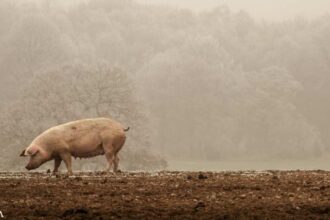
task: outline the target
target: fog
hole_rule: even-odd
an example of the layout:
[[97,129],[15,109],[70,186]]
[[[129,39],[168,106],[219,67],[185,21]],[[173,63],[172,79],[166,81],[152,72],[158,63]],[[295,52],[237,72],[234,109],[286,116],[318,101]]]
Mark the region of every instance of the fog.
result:
[[[205,1],[121,0],[66,1],[40,0],[22,1],[2,0],[0,4],[0,141],[0,170],[22,170],[26,161],[17,156],[36,136],[49,127],[72,120],[95,117],[110,117],[131,127],[125,146],[120,155],[125,170],[157,170],[161,169],[182,170],[297,169],[329,169],[328,160],[330,156],[330,103],[330,2],[325,0],[305,1],[291,0],[274,2],[258,0]],[[102,169],[106,159],[98,157],[74,162],[76,169],[91,170]],[[53,163],[48,163],[40,169],[51,167]]]
[[196,12],[201,12],[207,10],[211,10],[216,7],[226,5],[233,11],[237,12],[242,10],[248,12],[250,16],[258,20],[275,21],[281,21],[290,19],[294,19],[299,16],[304,17],[308,19],[314,19],[330,11],[330,2],[327,0],[316,0],[312,1],[308,0],[279,0],[275,1],[269,0],[206,0],[203,1],[199,0],[182,0],[178,1],[174,0],[137,0],[142,3],[161,5],[169,5],[173,7],[180,8],[187,8]]

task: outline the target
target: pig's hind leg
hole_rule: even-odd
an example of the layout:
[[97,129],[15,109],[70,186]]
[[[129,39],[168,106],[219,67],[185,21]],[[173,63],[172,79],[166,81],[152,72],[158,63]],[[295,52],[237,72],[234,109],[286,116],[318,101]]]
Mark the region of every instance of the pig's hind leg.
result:
[[118,170],[119,160],[119,158],[117,154],[115,154],[114,157],[113,165],[114,163],[113,171],[115,174]]
[[114,159],[115,154],[114,149],[112,143],[112,141],[110,140],[105,140],[102,145],[108,164],[107,167],[105,171],[107,172],[111,172],[110,171],[114,162],[115,157]]
[[121,140],[118,144],[117,149],[116,147],[116,152],[114,154],[114,162],[113,160],[114,165],[113,172],[116,172],[114,173],[118,172],[119,160],[118,154],[121,149],[123,146],[125,142],[126,138],[124,135],[123,138]]
[[105,155],[108,163],[107,167],[106,172],[110,172],[112,166],[115,158],[114,159],[114,154],[113,150],[109,150],[105,152]]

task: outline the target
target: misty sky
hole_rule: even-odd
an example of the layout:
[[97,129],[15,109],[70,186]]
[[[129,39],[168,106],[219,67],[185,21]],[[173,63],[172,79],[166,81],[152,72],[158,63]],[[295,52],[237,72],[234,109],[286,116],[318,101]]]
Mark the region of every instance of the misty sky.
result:
[[155,4],[169,4],[176,7],[189,8],[195,11],[201,11],[206,9],[210,9],[220,5],[226,5],[230,7],[234,11],[244,10],[250,13],[254,17],[258,19],[271,20],[277,21],[285,19],[290,19],[299,16],[303,16],[309,18],[314,18],[323,14],[330,12],[330,0],[275,0],[277,1],[269,0],[138,0],[139,2],[143,2]]
[[[329,161],[330,153],[330,104],[329,100],[330,86],[330,13],[322,16],[330,7],[330,0],[226,0],[34,0],[2,0],[0,4],[0,141],[0,170],[24,170],[23,162],[16,156],[38,135],[51,126],[83,118],[110,117],[132,128],[123,152],[128,170],[137,168],[164,169],[167,161],[219,161],[247,161],[238,165],[215,165],[224,169],[240,169],[253,168],[250,161],[258,160],[265,161],[295,160],[304,161],[296,166],[291,163],[283,168],[307,168],[307,159],[312,161],[308,168],[330,168],[329,162],[315,165],[314,159],[320,158]],[[226,5],[232,12],[218,10],[213,13],[197,13]],[[318,19],[314,22],[292,21],[297,16]],[[236,12],[242,9],[250,14],[253,19]],[[171,168],[187,167],[186,163],[176,163]],[[194,13],[176,9],[177,7],[191,9]],[[272,169],[276,168],[257,164],[262,169]],[[160,6],[169,3],[174,7]],[[103,166],[101,160],[96,166]],[[149,3],[157,3],[156,8]],[[264,22],[255,21],[263,18]]]

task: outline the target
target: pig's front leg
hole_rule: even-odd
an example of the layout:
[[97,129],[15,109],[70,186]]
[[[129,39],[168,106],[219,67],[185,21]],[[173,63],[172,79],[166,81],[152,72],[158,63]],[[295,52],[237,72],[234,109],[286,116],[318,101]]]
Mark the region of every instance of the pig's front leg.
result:
[[71,158],[71,154],[67,152],[65,153],[60,154],[61,159],[63,160],[67,168],[68,172],[67,174],[69,175],[73,175],[72,169]]
[[58,158],[55,158],[54,161],[54,167],[53,174],[57,173],[58,171],[59,166],[60,166],[62,160],[59,156]]

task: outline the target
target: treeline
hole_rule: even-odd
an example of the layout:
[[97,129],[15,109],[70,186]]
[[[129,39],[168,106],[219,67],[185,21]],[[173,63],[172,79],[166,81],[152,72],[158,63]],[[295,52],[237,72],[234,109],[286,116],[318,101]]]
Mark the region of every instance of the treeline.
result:
[[0,75],[1,127],[0,136],[3,167],[11,167],[17,164],[16,155],[41,130],[58,123],[83,117],[110,116],[132,126],[132,137],[127,146],[126,166],[132,169],[163,168],[166,163],[159,153],[171,159],[219,159],[243,157],[256,158],[297,158],[318,156],[329,152],[330,136],[329,99],[330,89],[330,14],[311,21],[302,18],[278,23],[257,22],[244,12],[233,13],[226,7],[219,7],[213,10],[197,14],[187,10],[181,10],[163,6],[142,5],[130,0],[95,0],[75,5],[68,8],[59,7],[54,0],[32,3],[0,1]]

